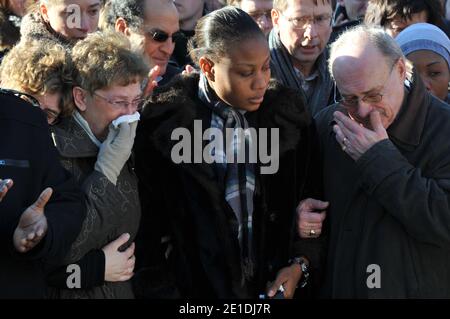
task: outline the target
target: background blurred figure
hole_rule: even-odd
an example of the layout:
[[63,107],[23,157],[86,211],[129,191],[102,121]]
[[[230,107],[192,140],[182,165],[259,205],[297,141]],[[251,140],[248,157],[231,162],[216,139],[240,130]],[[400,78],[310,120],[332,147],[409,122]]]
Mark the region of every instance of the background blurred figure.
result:
[[443,30],[448,36],[450,32],[445,23],[443,9],[440,0],[371,0],[366,11],[365,23],[369,25],[377,25],[383,27],[391,36],[395,37],[404,29],[410,25],[415,23],[426,22],[435,25]]
[[334,99],[334,84],[327,69],[327,61],[328,55],[327,46],[332,30],[331,22],[332,18],[331,0],[275,0],[272,12],[272,19],[274,27],[269,37],[269,44],[271,52],[271,65],[272,77],[289,87],[302,91],[306,94],[308,109],[313,116],[324,108],[331,104]]
[[450,1],[448,0],[447,0],[445,4],[445,18],[448,20],[450,20]]
[[35,0],[0,0],[0,63],[3,56],[13,45],[19,41],[20,37],[20,26],[21,18],[25,15],[27,7]]
[[35,10],[24,17],[21,27],[21,34],[23,38],[28,39],[42,40],[45,39],[55,41],[66,45],[73,46],[78,40],[83,39],[90,33],[95,32],[98,27],[100,10],[103,3],[101,0],[39,0],[38,6]]
[[69,116],[73,113],[72,88],[72,78],[73,66],[70,54],[62,45],[51,41],[42,41],[32,40],[30,41],[22,41],[9,52],[5,57],[0,67],[0,86],[3,88],[11,89],[32,95],[37,100],[40,107],[46,114],[49,126],[55,124],[63,117]]
[[205,0],[206,8],[206,9],[208,13],[221,8],[225,6],[226,4],[226,0]]
[[340,10],[335,11],[336,16],[334,18],[333,22],[334,26],[338,26],[349,22],[354,21],[360,20],[364,18],[366,12],[367,6],[369,0],[338,0],[337,2],[339,6]]
[[189,40],[194,36],[195,32],[195,27],[197,22],[204,14],[206,12],[205,7],[205,0],[175,0],[174,3],[178,11],[179,15],[180,30],[181,36],[177,37],[175,43],[175,48],[172,56],[172,60],[177,63],[177,66],[183,69],[186,64],[193,64],[193,63],[188,53],[187,45]]
[[418,23],[410,26],[404,30],[396,37],[396,41],[400,46],[407,59],[412,62],[419,73],[427,89],[437,97],[444,101],[449,102],[448,93],[448,89],[450,78],[450,41],[446,34],[440,29],[433,25],[425,23]]
[[332,43],[340,34],[348,29],[361,23],[364,18],[369,0],[339,0],[337,9],[335,10],[333,22],[333,31],[329,42]]
[[158,65],[160,77],[158,85],[165,85],[177,74],[181,73],[181,69],[169,64],[169,60],[175,48],[175,39],[180,36],[179,27],[179,14],[172,0],[111,0],[110,10],[108,18],[108,23],[111,28],[126,35],[130,40],[133,50],[143,56],[149,64],[151,68]]
[[252,17],[266,36],[268,36],[273,27],[271,16],[271,11],[273,8],[273,0],[229,0],[227,4],[235,6],[241,9]]

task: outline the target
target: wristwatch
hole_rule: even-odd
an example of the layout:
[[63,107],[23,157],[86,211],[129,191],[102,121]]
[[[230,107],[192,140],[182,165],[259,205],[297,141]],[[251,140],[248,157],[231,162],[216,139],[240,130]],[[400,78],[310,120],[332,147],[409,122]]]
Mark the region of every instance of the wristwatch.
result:
[[289,265],[297,264],[301,267],[302,273],[302,277],[299,284],[300,288],[302,288],[306,286],[308,282],[309,276],[309,268],[308,264],[305,259],[306,258],[300,257],[296,257],[294,258],[293,258],[288,261]]

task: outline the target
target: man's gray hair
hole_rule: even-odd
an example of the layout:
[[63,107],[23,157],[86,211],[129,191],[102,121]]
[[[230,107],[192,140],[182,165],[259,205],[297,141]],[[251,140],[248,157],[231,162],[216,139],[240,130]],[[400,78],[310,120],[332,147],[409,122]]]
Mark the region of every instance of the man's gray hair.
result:
[[328,62],[328,68],[331,75],[334,79],[333,72],[333,65],[335,60],[338,56],[340,49],[347,46],[354,46],[354,43],[359,43],[362,45],[372,45],[380,51],[386,58],[388,64],[394,65],[400,58],[405,59],[401,49],[394,39],[380,27],[373,27],[364,25],[360,25],[346,31],[338,37],[338,39],[331,45],[329,61]]
[[119,18],[123,18],[127,23],[128,27],[136,29],[140,28],[143,24],[144,20],[145,4],[146,0],[110,0],[110,5],[108,15],[107,22],[110,27],[114,28],[116,20]]

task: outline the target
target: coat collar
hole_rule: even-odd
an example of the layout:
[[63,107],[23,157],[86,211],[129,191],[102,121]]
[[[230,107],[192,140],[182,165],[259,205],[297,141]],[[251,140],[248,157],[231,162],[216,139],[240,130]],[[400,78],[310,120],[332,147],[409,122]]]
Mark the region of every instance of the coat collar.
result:
[[57,125],[52,127],[52,133],[57,149],[62,157],[75,158],[96,157],[98,153],[99,149],[91,140],[86,132],[76,121],[73,116],[66,118]]
[[427,115],[430,105],[430,95],[425,88],[425,87],[416,70],[413,70],[411,81],[407,79],[407,84],[405,88],[405,95],[403,104],[394,122],[388,128],[388,134],[404,144],[415,146],[419,145],[422,135]]

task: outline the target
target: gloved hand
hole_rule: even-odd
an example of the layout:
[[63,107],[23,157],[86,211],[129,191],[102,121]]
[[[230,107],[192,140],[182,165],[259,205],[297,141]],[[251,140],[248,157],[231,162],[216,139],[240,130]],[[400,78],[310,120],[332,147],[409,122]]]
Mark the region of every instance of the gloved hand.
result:
[[138,122],[136,121],[132,123],[121,123],[117,129],[110,125],[107,138],[100,147],[100,149],[95,166],[95,170],[103,174],[115,185],[122,169],[125,164],[130,157],[136,133],[136,130]]

